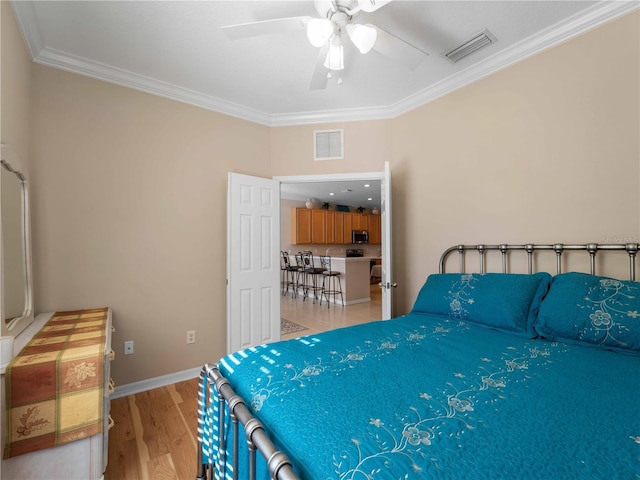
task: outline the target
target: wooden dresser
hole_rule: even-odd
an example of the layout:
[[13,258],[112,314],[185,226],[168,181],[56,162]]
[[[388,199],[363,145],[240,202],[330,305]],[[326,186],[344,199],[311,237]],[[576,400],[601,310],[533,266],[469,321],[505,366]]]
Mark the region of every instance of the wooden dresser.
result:
[[[93,399],[97,395],[96,408],[102,408],[102,412],[97,415],[97,424],[93,428],[97,433],[62,444],[25,453],[2,460],[1,471],[2,480],[34,479],[59,480],[98,480],[102,478],[108,462],[108,433],[110,426],[110,396],[113,391],[113,383],[110,379],[110,361],[115,357],[111,348],[112,322],[110,309],[106,309],[106,325],[99,327],[104,329],[104,361],[100,366],[101,373],[100,378],[94,380],[101,383],[93,391]],[[43,327],[47,325],[46,329],[51,329],[49,321],[56,313],[39,314],[32,324],[20,336],[16,337],[14,352],[27,351],[34,346],[30,341],[41,336]],[[7,421],[7,402],[6,391],[12,387],[5,384],[9,375],[2,374],[2,438],[3,452],[5,448],[6,436],[5,428]],[[59,405],[57,419],[66,415]],[[58,379],[57,384],[69,384],[68,375],[64,382]],[[84,408],[87,403],[83,398],[78,404]],[[57,440],[65,435],[56,433]],[[14,359],[16,366],[19,359]],[[88,310],[83,312],[93,312]]]

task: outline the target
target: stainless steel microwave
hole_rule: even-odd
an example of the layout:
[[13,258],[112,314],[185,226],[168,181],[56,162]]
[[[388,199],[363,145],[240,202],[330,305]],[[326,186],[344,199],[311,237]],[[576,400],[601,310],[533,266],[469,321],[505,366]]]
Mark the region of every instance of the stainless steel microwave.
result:
[[353,230],[352,233],[352,243],[355,244],[364,244],[369,243],[369,236],[368,231],[364,230]]

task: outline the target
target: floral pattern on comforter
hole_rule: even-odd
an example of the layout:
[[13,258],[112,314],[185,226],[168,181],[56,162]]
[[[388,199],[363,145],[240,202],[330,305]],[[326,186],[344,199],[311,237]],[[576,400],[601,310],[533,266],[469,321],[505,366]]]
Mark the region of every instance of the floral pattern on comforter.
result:
[[[271,432],[275,443],[293,460],[302,479],[338,479],[485,478],[490,471],[490,478],[591,478],[602,473],[604,463],[616,464],[614,479],[626,468],[631,479],[638,473],[640,423],[636,416],[629,420],[629,407],[637,410],[640,393],[638,384],[622,379],[613,395],[610,368],[635,363],[635,376],[640,370],[639,359],[616,354],[556,343],[524,339],[457,320],[423,315],[411,315],[390,321],[373,323],[253,348],[227,356],[219,364],[221,371]],[[609,372],[604,386],[594,388],[599,398],[586,401],[595,379],[584,372],[584,358],[595,355],[594,374]],[[599,453],[584,436],[589,432],[615,442]],[[606,433],[593,427],[594,418],[606,427]],[[615,364],[603,369],[601,354]],[[598,416],[590,409],[602,407]],[[613,451],[621,460],[612,461]]]

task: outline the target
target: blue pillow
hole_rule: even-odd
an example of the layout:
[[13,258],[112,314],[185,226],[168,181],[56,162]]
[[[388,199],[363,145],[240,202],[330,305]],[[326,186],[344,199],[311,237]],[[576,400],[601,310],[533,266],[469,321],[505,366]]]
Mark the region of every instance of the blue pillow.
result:
[[533,339],[536,335],[534,325],[541,299],[547,291],[552,277],[547,273],[541,272],[534,274],[506,274],[498,273],[476,274],[434,274],[429,276],[416,299],[412,312],[433,314],[466,320],[501,330],[517,333]]
[[553,280],[548,294],[541,304],[538,319],[535,328],[539,335],[551,340],[558,340],[598,345],[610,349],[621,349],[640,352],[640,282],[624,281],[581,273],[573,272],[557,275]]

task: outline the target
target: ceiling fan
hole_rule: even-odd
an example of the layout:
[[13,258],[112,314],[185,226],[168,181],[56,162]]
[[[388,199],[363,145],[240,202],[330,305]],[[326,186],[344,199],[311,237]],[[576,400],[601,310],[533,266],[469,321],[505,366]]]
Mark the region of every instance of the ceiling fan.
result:
[[221,27],[230,39],[238,39],[288,31],[305,30],[310,43],[320,49],[310,84],[312,90],[324,89],[329,79],[336,75],[338,84],[342,83],[340,71],[344,69],[344,50],[343,43],[348,37],[362,55],[373,49],[385,56],[402,63],[411,69],[415,68],[428,54],[417,47],[386,31],[377,26],[356,22],[361,12],[368,13],[376,11],[393,0],[314,0],[314,6],[320,18],[308,16],[289,17],[227,26]]

